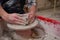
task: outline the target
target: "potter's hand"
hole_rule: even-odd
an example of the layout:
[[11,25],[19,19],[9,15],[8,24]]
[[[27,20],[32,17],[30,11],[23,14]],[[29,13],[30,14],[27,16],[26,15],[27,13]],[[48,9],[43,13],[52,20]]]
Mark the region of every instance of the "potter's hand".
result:
[[33,13],[27,13],[29,14],[28,17],[28,23],[32,23],[35,19],[35,14]]
[[10,14],[2,15],[2,18],[7,22],[14,24],[23,24],[24,22],[24,20],[19,16],[15,13]]

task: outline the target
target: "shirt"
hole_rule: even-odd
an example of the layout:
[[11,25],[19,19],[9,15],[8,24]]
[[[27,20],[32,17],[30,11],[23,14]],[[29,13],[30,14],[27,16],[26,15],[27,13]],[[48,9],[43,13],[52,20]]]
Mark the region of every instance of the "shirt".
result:
[[36,0],[28,0],[28,4],[27,2],[29,9],[32,5],[36,5]]
[[[29,9],[32,5],[36,5],[36,0],[27,0],[27,3],[26,0],[0,0],[0,6],[1,4],[5,11],[7,11],[9,13],[21,13],[19,14],[25,13],[23,7],[24,9],[24,5],[28,5],[27,6]],[[25,3],[26,1],[26,4]]]

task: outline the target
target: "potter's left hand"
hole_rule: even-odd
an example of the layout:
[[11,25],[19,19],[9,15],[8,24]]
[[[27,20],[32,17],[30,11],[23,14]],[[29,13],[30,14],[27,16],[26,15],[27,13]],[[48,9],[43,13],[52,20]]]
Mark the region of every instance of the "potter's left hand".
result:
[[32,23],[35,19],[35,15],[36,17],[35,13],[28,13],[28,23]]

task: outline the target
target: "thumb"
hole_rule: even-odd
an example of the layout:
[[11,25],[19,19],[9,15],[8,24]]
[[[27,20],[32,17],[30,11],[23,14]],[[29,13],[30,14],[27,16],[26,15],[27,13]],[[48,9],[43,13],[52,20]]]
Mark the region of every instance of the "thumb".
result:
[[31,19],[33,14],[29,14],[28,18],[29,17]]

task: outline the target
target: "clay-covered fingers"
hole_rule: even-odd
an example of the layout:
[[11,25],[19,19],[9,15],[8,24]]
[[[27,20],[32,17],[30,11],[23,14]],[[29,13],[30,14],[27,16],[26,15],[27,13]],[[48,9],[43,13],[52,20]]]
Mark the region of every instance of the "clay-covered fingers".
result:
[[32,18],[29,20],[29,24],[33,23],[35,19],[36,18]]
[[13,20],[15,24],[24,24],[25,22],[22,17],[16,16],[15,15],[15,20]]
[[15,19],[14,22],[14,24],[24,24],[24,21],[23,20]]
[[11,15],[7,17],[9,17],[8,20],[9,23],[19,24],[23,24],[25,22],[22,17],[21,17],[16,14],[9,14]]
[[33,14],[29,14],[28,19],[28,23],[32,23],[35,19],[35,15]]

